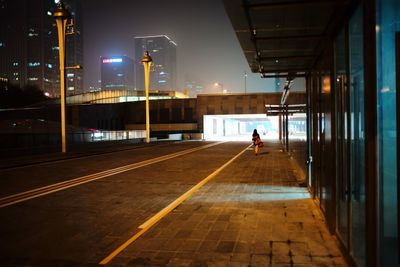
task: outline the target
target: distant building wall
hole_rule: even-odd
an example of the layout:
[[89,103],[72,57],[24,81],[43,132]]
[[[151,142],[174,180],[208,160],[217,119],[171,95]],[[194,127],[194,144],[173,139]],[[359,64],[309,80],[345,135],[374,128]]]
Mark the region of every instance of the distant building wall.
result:
[[[217,95],[197,95],[197,113],[198,115],[197,120],[200,132],[203,130],[203,115],[239,114],[265,114],[265,105],[270,104],[280,104],[282,93],[253,93],[245,95],[241,94]],[[292,92],[287,99],[287,104],[306,104],[306,97],[305,93],[299,92]]]
[[[232,114],[265,114],[265,104],[280,104],[281,93],[263,93],[263,94],[231,95],[201,95],[197,98],[150,100],[150,119],[151,129],[153,132],[162,131],[169,131],[171,132],[182,131],[203,132],[203,115]],[[129,102],[109,104],[67,105],[67,123],[77,127],[82,127],[106,130],[144,129],[145,121],[145,101],[139,101],[135,102]],[[9,110],[4,110],[0,111],[0,120],[12,120],[37,119],[55,121],[59,121],[59,105],[51,105],[40,108]],[[306,100],[305,93],[297,93],[292,92],[287,100],[287,104],[304,104]]]

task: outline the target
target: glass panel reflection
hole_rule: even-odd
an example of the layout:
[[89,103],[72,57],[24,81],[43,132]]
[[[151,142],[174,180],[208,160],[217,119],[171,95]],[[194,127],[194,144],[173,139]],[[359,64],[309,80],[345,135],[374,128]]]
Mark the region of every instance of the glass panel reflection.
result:
[[379,235],[380,261],[381,266],[399,266],[398,219],[397,164],[396,139],[397,135],[396,124],[396,64],[395,60],[396,56],[396,43],[395,38],[396,32],[400,31],[400,2],[397,0],[381,0],[377,2],[377,24],[376,28],[377,32],[377,81],[378,143],[378,154],[379,198],[380,214],[379,219],[380,231]]
[[365,160],[364,152],[365,148],[365,127],[364,120],[365,116],[364,107],[364,71],[363,48],[363,7],[361,4],[357,9],[350,21],[349,26],[349,49],[350,71],[350,137],[350,169],[351,191],[351,208],[352,212],[351,219],[352,226],[351,231],[351,252],[359,266],[365,266],[365,246],[366,242],[365,217]]
[[348,169],[347,165],[348,157],[348,151],[347,147],[348,143],[346,121],[347,111],[347,100],[346,102],[347,90],[345,87],[346,81],[346,58],[345,30],[343,29],[339,34],[335,42],[335,56],[336,88],[335,92],[336,104],[336,121],[337,125],[336,130],[337,142],[336,142],[337,182],[337,230],[344,246],[348,246],[348,200],[349,202],[348,193]]

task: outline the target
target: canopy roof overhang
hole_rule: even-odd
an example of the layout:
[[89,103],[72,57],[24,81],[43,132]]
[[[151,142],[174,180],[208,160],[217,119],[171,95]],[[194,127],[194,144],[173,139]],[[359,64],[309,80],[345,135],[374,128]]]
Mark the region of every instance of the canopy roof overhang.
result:
[[296,113],[306,113],[307,109],[307,108],[306,104],[293,104],[289,105],[265,105],[266,111],[267,116],[274,116],[278,115],[287,114],[285,113],[292,115]]
[[356,0],[224,0],[224,5],[252,72],[259,73],[265,78],[270,77],[302,77],[312,70],[332,33],[335,32],[355,4]]

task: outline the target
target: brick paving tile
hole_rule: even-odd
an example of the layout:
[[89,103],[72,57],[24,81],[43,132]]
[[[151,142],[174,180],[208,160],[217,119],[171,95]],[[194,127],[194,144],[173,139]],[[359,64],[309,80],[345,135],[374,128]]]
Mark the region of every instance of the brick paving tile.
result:
[[323,216],[311,198],[306,188],[299,186],[299,178],[287,154],[281,151],[279,144],[269,142],[263,152],[257,158],[250,149],[191,196],[113,260],[112,266],[200,266],[215,267],[302,266],[347,266],[335,241],[326,227]]

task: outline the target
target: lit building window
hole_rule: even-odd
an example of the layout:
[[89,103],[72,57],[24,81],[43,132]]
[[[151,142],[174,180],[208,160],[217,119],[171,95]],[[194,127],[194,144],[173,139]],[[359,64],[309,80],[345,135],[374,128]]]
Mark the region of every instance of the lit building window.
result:
[[0,47],[5,47],[5,43],[4,42],[0,42]]
[[20,64],[18,62],[14,62],[13,65],[14,66],[18,66]]
[[39,79],[36,77],[29,77],[28,80],[31,81],[36,81]]
[[52,12],[48,11],[47,10],[47,15],[52,16]]
[[68,72],[67,77],[74,77],[74,73],[69,73]]
[[53,47],[52,48],[53,51],[58,50],[59,50],[59,47],[57,46]]
[[108,64],[109,63],[119,63],[123,61],[122,58],[106,58],[108,59],[104,59],[103,58],[102,63]]
[[37,34],[34,28],[29,28],[28,33],[29,31],[28,36],[31,37],[38,36],[38,32]]
[[52,64],[47,64],[47,67],[51,69],[53,67]]
[[36,67],[40,66],[40,62],[29,62],[28,65],[30,67]]
[[72,91],[76,88],[72,87],[68,87],[69,92],[70,91]]

